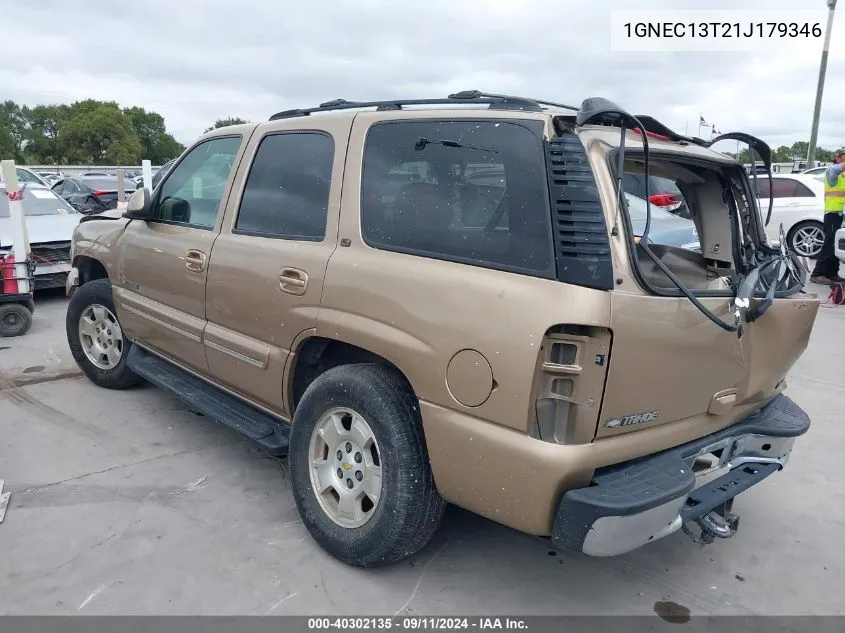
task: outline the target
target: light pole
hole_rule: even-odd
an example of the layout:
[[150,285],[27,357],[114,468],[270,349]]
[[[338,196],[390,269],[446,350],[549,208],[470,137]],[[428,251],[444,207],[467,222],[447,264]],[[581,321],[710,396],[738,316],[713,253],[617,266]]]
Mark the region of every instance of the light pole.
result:
[[807,163],[807,169],[815,167],[815,157],[821,106],[830,42],[831,33],[835,9],[837,0],[826,0],[829,10],[823,50],[821,60],[815,103],[811,134],[809,145]]

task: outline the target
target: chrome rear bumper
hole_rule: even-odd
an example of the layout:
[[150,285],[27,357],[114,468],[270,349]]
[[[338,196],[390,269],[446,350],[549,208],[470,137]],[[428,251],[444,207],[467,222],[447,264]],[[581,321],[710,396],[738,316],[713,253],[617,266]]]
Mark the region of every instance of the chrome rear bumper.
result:
[[558,508],[552,538],[555,545],[564,549],[577,550],[593,556],[613,556],[627,552],[679,530],[685,523],[699,520],[728,503],[737,495],[785,466],[788,461],[795,439],[807,431],[810,423],[808,416],[786,396],[780,394],[753,416],[724,430],[658,454],[597,470],[589,487],[566,492]]

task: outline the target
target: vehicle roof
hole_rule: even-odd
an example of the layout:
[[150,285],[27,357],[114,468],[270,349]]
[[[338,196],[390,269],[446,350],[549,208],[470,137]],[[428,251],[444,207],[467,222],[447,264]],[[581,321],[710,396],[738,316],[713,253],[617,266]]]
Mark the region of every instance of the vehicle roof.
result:
[[[484,93],[469,89],[443,98],[361,102],[338,99],[309,108],[285,110],[272,115],[269,120],[222,127],[203,134],[200,139],[239,134],[246,136],[257,130],[286,129],[309,129],[311,116],[326,117],[330,122],[347,121],[355,117],[361,117],[368,121],[447,118],[528,119],[548,121],[557,117],[565,117],[573,125],[580,112],[579,107],[532,98]],[[649,147],[685,156],[694,155],[728,164],[739,165],[738,161],[732,157],[705,147],[702,140],[683,137],[673,132],[649,116],[642,120],[649,131]],[[600,140],[613,148],[619,145],[619,127],[611,125],[585,125],[577,128],[578,135]],[[626,141],[627,146],[634,149],[643,147],[638,132],[631,132]],[[666,140],[654,137],[655,129],[660,129]],[[598,99],[608,106],[616,107],[606,100]],[[585,107],[586,99],[581,107]]]

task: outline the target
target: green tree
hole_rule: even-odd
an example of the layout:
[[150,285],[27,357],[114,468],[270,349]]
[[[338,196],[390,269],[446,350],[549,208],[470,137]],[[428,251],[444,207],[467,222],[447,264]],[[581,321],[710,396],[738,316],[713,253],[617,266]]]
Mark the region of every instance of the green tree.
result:
[[800,141],[793,143],[790,149],[790,158],[786,160],[799,160],[806,159],[808,155],[809,149],[809,143],[804,141]]
[[135,134],[141,143],[144,158],[151,158],[155,150],[156,143],[160,135],[165,133],[164,119],[160,114],[153,112],[148,112],[143,108],[135,106],[130,108],[124,108],[123,112],[129,119]]
[[27,126],[27,122],[20,107],[13,101],[7,100],[0,105],[0,127],[4,128],[6,132],[11,138],[13,143],[12,155],[7,158],[13,158],[18,162],[23,162],[23,148],[25,135]]
[[129,117],[134,131],[142,145],[142,158],[151,160],[152,164],[161,164],[177,156],[184,150],[184,146],[177,142],[166,130],[163,117],[155,112],[148,112],[143,108],[137,107],[124,108],[123,112]]
[[0,121],[0,160],[13,159],[15,154],[15,143],[12,135],[2,121]]
[[791,155],[791,148],[782,145],[773,151],[773,162],[789,162],[792,160]]
[[170,160],[179,156],[184,150],[185,146],[179,142],[168,132],[159,136],[156,142],[155,151],[150,159],[152,163],[160,165]]
[[39,105],[31,108],[24,106],[22,111],[28,123],[25,138],[26,143],[24,152],[29,162],[36,164],[57,164],[64,161],[59,145],[59,135],[63,122],[68,117],[69,108],[65,105]]
[[69,161],[87,164],[136,164],[140,162],[143,146],[133,128],[131,119],[121,110],[115,102],[100,102],[93,99],[74,103],[70,106],[68,116],[61,127],[59,135],[59,149]]
[[816,160],[824,162],[832,162],[833,154],[833,150],[826,149],[822,148],[817,148],[816,155]]
[[212,126],[205,129],[203,133],[206,133],[212,130],[228,126],[241,124],[248,123],[248,121],[237,117],[228,117],[230,118],[220,119],[216,120]]

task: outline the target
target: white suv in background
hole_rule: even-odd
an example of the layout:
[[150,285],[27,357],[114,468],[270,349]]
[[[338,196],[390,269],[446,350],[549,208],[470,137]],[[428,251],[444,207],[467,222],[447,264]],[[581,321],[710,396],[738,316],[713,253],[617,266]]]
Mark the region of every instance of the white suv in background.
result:
[[771,243],[779,243],[780,227],[782,223],[789,248],[800,256],[814,258],[820,253],[824,239],[823,223],[824,209],[824,188],[823,181],[811,175],[801,174],[774,174],[771,191],[767,176],[758,176],[757,180],[759,191],[760,205],[764,218],[768,210],[769,198],[773,197],[772,218],[766,228],[767,237]]

